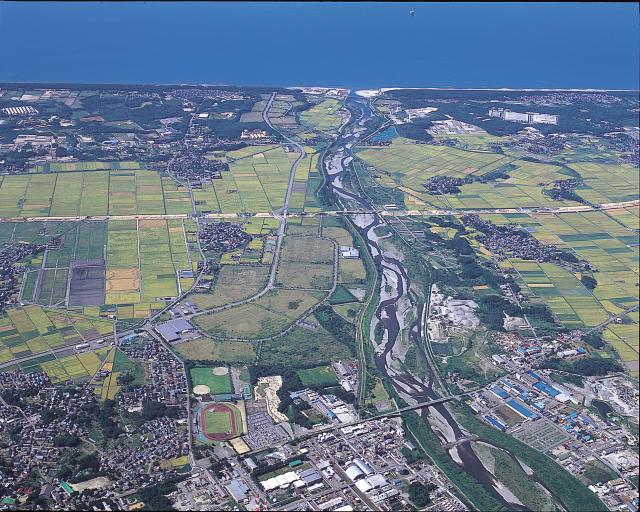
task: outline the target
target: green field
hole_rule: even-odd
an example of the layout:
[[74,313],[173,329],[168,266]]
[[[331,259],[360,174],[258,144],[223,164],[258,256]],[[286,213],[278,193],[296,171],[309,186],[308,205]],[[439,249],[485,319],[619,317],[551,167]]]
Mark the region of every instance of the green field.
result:
[[[58,359],[52,359],[38,364],[39,368],[47,374],[54,385],[70,380],[78,381],[81,380],[88,380],[94,375],[101,365],[110,349],[105,348],[94,352],[87,352]],[[34,367],[25,365],[21,368],[26,371],[30,371]]]
[[158,302],[159,298],[176,296],[180,290],[188,289],[193,284],[193,279],[178,278],[178,270],[195,270],[200,257],[196,247],[188,241],[188,232],[194,229],[192,221],[184,220],[158,220],[121,221],[110,221],[108,225],[107,248],[106,297],[105,304],[141,304],[131,315],[137,318],[148,316],[150,310],[159,308],[162,303]]
[[[283,206],[293,159],[297,158],[297,153],[287,153],[279,146],[248,146],[244,148],[227,152],[221,158],[229,164],[229,171],[222,173],[221,179],[213,180],[211,184],[204,184],[201,190],[195,190],[194,195],[199,212],[218,211],[224,213],[235,213],[244,212],[251,213],[272,211]],[[300,209],[304,207],[307,194],[307,179],[309,175],[309,165],[315,165],[314,151],[309,147],[307,159],[298,167],[291,200],[293,208]]]
[[[285,335],[272,340],[263,341],[258,363],[266,365],[282,365],[294,368],[309,365],[325,365],[331,362],[352,357],[353,353],[343,344],[337,342],[331,334],[321,327],[311,330],[300,327],[295,327]],[[311,322],[317,322],[316,318],[311,318]]]
[[227,412],[206,411],[205,416],[205,431],[210,434],[219,433],[227,433],[231,431],[232,427],[231,418]]
[[195,323],[209,335],[222,338],[228,338],[251,339],[262,338],[278,334],[288,327],[314,305],[325,297],[323,292],[278,289],[270,291],[254,301],[219,312],[196,317]]
[[0,217],[38,217],[57,216],[120,215],[179,213],[186,214],[192,210],[187,191],[182,191],[182,202],[172,180],[163,180],[157,172],[143,169],[111,170],[100,170],[7,176],[0,185]]
[[330,366],[323,366],[314,368],[299,370],[297,373],[303,385],[308,386],[326,386],[337,385],[338,381],[335,373]]
[[[632,165],[616,163],[604,164],[589,162],[573,162],[569,164],[541,163],[520,159],[516,156],[494,153],[488,150],[478,151],[445,146],[417,145],[407,139],[397,138],[387,147],[362,147],[357,150],[357,155],[368,167],[367,187],[376,186],[402,192],[407,207],[451,207],[461,209],[484,208],[552,207],[577,205],[574,201],[564,199],[558,202],[543,193],[544,187],[554,181],[577,177],[584,181],[577,187],[576,193],[586,201],[597,204],[630,201],[638,198],[639,190],[637,171]],[[490,172],[503,168],[510,178],[482,183],[478,182],[462,185],[460,193],[437,196],[427,194],[423,185],[430,177],[439,176],[462,177],[467,176],[480,177]],[[374,195],[378,195],[373,187]]]
[[216,278],[212,291],[209,293],[193,293],[188,298],[201,309],[205,309],[248,298],[260,291],[267,283],[269,272],[269,267],[261,265],[244,265],[240,266],[232,265],[223,265]]
[[304,125],[312,129],[322,132],[328,132],[336,130],[341,124],[341,118],[338,111],[341,107],[341,103],[337,100],[332,98],[327,98],[309,109],[304,111],[300,115],[300,122]]
[[185,342],[176,345],[176,350],[181,357],[189,360],[204,361],[223,361],[229,363],[254,363],[256,356],[253,344],[244,342],[222,341],[213,340],[206,338],[199,338]]
[[209,387],[212,394],[219,394],[232,393],[233,391],[230,378],[230,374],[228,373],[224,375],[215,375],[213,372],[213,368],[209,367],[198,367],[189,369],[192,381],[194,387],[198,385],[205,385]]

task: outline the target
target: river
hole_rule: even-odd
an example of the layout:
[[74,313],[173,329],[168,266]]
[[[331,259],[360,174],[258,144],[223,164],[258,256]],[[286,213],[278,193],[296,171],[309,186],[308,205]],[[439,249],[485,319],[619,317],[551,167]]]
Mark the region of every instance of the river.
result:
[[[343,181],[345,168],[353,158],[350,148],[366,131],[365,124],[374,115],[364,99],[353,96],[349,100],[352,108],[359,112],[340,134],[336,141],[327,152],[323,161],[329,180],[328,186],[339,204],[351,210],[357,209],[364,212],[351,217],[367,244],[368,250],[382,274],[380,296],[370,330],[370,342],[375,349],[375,359],[378,370],[387,377],[401,397],[409,404],[414,404],[440,398],[434,388],[434,374],[431,368],[424,381],[402,369],[398,362],[402,360],[401,347],[403,343],[414,343],[421,348],[421,326],[419,320],[424,306],[411,289],[411,282],[401,257],[390,246],[383,247],[381,242],[386,236],[379,234],[379,228],[385,226],[385,222],[367,198],[344,188]],[[468,441],[458,441],[469,436],[455,420],[444,403],[418,411],[422,418],[443,443],[455,443],[448,451],[452,459],[467,473],[484,486],[487,491],[510,510],[527,510],[523,504],[486,469]],[[378,322],[382,326],[383,334],[380,343],[374,339],[375,326]],[[408,340],[401,340],[403,333]],[[413,319],[407,326],[407,318]]]

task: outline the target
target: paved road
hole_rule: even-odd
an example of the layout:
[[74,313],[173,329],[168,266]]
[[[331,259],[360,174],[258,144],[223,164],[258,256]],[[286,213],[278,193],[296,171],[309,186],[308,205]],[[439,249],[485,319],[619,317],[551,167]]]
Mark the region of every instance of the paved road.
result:
[[[285,201],[285,205],[282,209],[283,213],[269,212],[257,212],[252,214],[230,213],[216,213],[202,214],[199,218],[222,219],[228,219],[252,217],[274,217],[280,219],[284,217],[294,217],[337,216],[373,213],[388,217],[419,216],[443,216],[467,214],[505,214],[522,213],[527,214],[550,213],[557,214],[608,210],[640,206],[640,200],[636,200],[614,203],[608,203],[597,205],[587,205],[552,208],[511,208],[450,210],[446,209],[422,210],[332,210],[316,212],[304,212],[288,213],[288,206],[296,168],[305,155],[304,151],[293,164]],[[138,215],[67,216],[31,217],[0,217],[0,222],[55,222],[139,220],[174,219],[185,219],[192,218],[194,214],[140,214]],[[293,146],[298,144],[292,141]]]
[[[353,426],[379,419],[397,416],[404,412],[430,407],[456,399],[463,397],[464,395],[450,395],[433,400],[419,403],[384,413],[350,422],[342,423],[335,423],[321,428],[315,429],[290,439],[284,442],[297,441],[342,428]],[[246,452],[245,456],[264,451],[267,448],[263,447],[262,448]],[[284,443],[280,443],[270,446],[271,449]]]

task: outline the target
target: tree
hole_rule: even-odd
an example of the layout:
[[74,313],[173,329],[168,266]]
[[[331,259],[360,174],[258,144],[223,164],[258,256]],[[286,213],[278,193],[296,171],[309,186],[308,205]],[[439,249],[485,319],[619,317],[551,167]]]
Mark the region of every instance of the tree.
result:
[[428,506],[431,502],[430,493],[435,490],[436,486],[432,484],[423,484],[416,482],[409,484],[408,490],[409,494],[409,498],[413,504],[420,508]]
[[587,288],[591,290],[595,289],[598,283],[597,283],[596,279],[591,276],[584,274],[583,274],[580,279],[583,285]]
[[80,442],[80,438],[78,436],[71,434],[61,434],[54,439],[54,446],[59,447],[73,447],[77,446]]

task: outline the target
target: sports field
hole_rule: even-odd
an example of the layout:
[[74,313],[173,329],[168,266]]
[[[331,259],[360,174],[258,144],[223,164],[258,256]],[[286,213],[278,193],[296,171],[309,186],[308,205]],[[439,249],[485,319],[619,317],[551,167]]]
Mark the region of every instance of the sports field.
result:
[[[192,381],[194,387],[200,385],[208,386],[211,394],[224,394],[233,392],[228,368],[224,367],[198,367],[196,368],[191,368],[190,373]],[[226,373],[222,373],[222,370],[226,370]]]
[[245,342],[219,341],[206,338],[200,338],[181,343],[175,346],[176,350],[181,357],[190,360],[204,361],[208,360],[213,361],[223,361],[231,363],[241,362],[242,363],[250,363],[254,362],[256,355],[253,344]]
[[196,433],[200,441],[209,442],[219,442],[228,440],[243,433],[242,415],[238,408],[231,404],[225,403],[207,403],[199,406],[196,411]]

